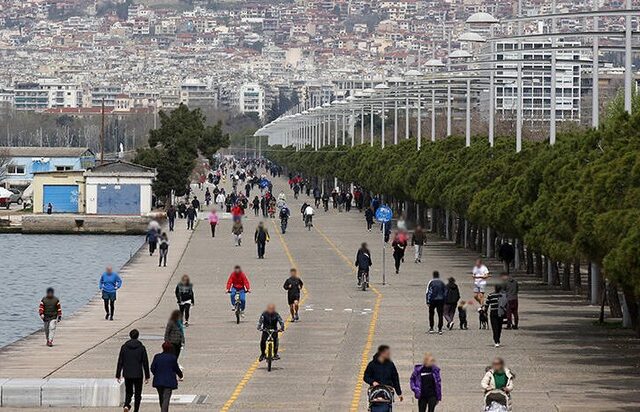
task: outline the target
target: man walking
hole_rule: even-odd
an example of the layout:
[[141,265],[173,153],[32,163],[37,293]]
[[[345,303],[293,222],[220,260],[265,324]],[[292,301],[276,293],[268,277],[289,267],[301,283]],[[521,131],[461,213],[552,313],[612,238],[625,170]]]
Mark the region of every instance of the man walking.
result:
[[391,353],[389,345],[380,345],[376,353],[365,369],[363,376],[363,381],[372,387],[383,385],[393,387],[400,400],[403,401],[402,392],[398,373],[394,363],[391,359]]
[[429,329],[428,333],[434,333],[434,315],[437,310],[438,318],[438,334],[442,334],[443,322],[443,311],[446,294],[446,286],[441,279],[438,271],[433,271],[433,279],[428,283],[426,291],[426,300],[429,310]]
[[196,209],[191,205],[187,208],[186,212],[187,222],[187,230],[194,230],[194,224],[197,214]]
[[112,266],[107,266],[105,272],[101,275],[99,283],[99,289],[102,293],[102,297],[106,314],[104,319],[113,321],[115,303],[117,290],[122,286],[122,281],[118,274],[112,270]]
[[417,226],[414,231],[412,238],[411,243],[414,248],[415,263],[421,263],[422,254],[423,250],[423,247],[425,243],[426,236],[424,231],[421,226]]
[[519,318],[518,311],[518,301],[519,285],[517,280],[516,280],[507,273],[502,273],[501,276],[503,289],[506,293],[507,303],[507,311],[506,315],[507,319],[507,329],[518,329]]
[[264,259],[265,250],[266,248],[266,244],[270,239],[268,231],[265,226],[263,222],[260,222],[254,234],[254,240],[257,246],[258,259]]
[[62,312],[59,299],[55,296],[53,288],[49,287],[46,291],[46,296],[41,299],[39,306],[39,315],[44,323],[44,328],[46,340],[46,344],[49,348],[53,346],[53,338],[54,340],[57,322],[61,321],[62,317]]
[[506,314],[508,303],[506,295],[501,285],[496,285],[494,293],[489,294],[484,305],[485,310],[487,310],[489,314],[489,318],[492,330],[495,347],[500,347],[501,341],[500,342],[503,320]]
[[130,339],[124,344],[121,347],[117,363],[116,378],[119,383],[124,376],[125,386],[124,412],[129,412],[131,409],[131,400],[134,396],[134,412],[139,412],[142,395],[143,377],[145,385],[149,381],[150,377],[149,364],[147,352],[145,346],[138,340],[139,332],[137,329],[132,329],[129,334]]
[[174,231],[175,220],[177,212],[176,213],[176,208],[172,205],[170,205],[166,212],[167,218],[168,219],[169,231]]

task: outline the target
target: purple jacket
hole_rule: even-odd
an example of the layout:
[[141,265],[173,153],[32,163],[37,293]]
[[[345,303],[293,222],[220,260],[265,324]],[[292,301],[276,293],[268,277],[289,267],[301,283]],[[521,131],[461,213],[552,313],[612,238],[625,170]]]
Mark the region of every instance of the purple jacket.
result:
[[[415,366],[410,379],[410,386],[415,395],[416,399],[420,399],[421,395],[421,384],[422,384],[420,372],[423,367],[422,363]],[[432,371],[435,382],[436,393],[438,401],[441,401],[442,397],[441,380],[440,372],[440,368],[434,365],[432,368]]]

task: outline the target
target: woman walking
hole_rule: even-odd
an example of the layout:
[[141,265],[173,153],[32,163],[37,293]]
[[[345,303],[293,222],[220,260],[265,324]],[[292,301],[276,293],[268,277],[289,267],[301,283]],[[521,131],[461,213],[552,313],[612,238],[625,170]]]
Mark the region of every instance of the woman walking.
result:
[[450,277],[448,280],[448,284],[446,285],[444,310],[444,317],[447,322],[447,327],[450,331],[454,326],[454,322],[455,314],[458,302],[460,299],[460,294],[459,289],[454,278]]
[[232,227],[232,231],[231,231],[234,236],[234,245],[237,246],[241,246],[241,242],[243,230],[243,226],[242,221],[238,220],[234,222]]
[[435,360],[431,353],[425,353],[423,363],[416,365],[410,379],[410,386],[418,402],[418,408],[419,412],[434,412],[437,404],[442,400],[442,394],[440,368],[435,364]]
[[398,275],[401,263],[404,259],[404,256],[407,245],[407,241],[406,237],[401,233],[395,233],[394,239],[392,243],[393,250],[393,255],[395,263],[395,273]]
[[217,224],[218,224],[219,218],[217,214],[215,209],[212,209],[209,214],[208,217],[209,222],[211,230],[212,237],[215,237],[215,232]]
[[193,289],[193,285],[190,281],[189,276],[185,274],[182,277],[180,282],[176,285],[175,293],[180,311],[183,317],[184,321],[184,326],[187,327],[189,326],[190,311],[191,306],[195,305],[195,302]]
[[183,379],[183,374],[177,362],[177,358],[173,352],[174,346],[168,342],[164,342],[162,346],[162,353],[155,355],[150,368],[154,376],[152,385],[158,392],[160,408],[160,412],[168,412],[169,408],[170,400],[173,390],[177,389],[178,383],[176,376],[181,380]]
[[176,358],[180,358],[179,357],[181,350],[184,345],[185,341],[184,326],[182,320],[182,314],[180,310],[174,310],[171,315],[167,324],[165,330],[164,338],[165,342],[169,342],[173,347],[173,352]]
[[160,238],[159,249],[159,267],[162,266],[162,265],[166,267],[167,261],[168,250],[169,246],[169,242],[168,237],[166,233],[163,233]]

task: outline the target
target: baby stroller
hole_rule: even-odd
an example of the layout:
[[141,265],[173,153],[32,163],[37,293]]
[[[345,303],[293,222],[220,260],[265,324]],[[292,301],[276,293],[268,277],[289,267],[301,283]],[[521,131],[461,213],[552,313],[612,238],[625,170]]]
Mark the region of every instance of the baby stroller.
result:
[[484,402],[484,412],[507,412],[511,411],[511,400],[509,395],[505,392],[501,390],[497,389],[485,393]]
[[394,398],[394,390],[392,387],[384,385],[380,385],[373,387],[369,387],[368,392],[369,412],[391,412]]

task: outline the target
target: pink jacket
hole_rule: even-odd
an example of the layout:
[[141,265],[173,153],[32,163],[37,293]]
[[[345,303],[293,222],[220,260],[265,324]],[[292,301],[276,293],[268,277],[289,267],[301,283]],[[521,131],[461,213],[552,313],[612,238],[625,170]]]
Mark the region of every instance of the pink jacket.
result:
[[210,225],[211,224],[217,224],[219,219],[217,214],[213,212],[211,212],[208,217]]

